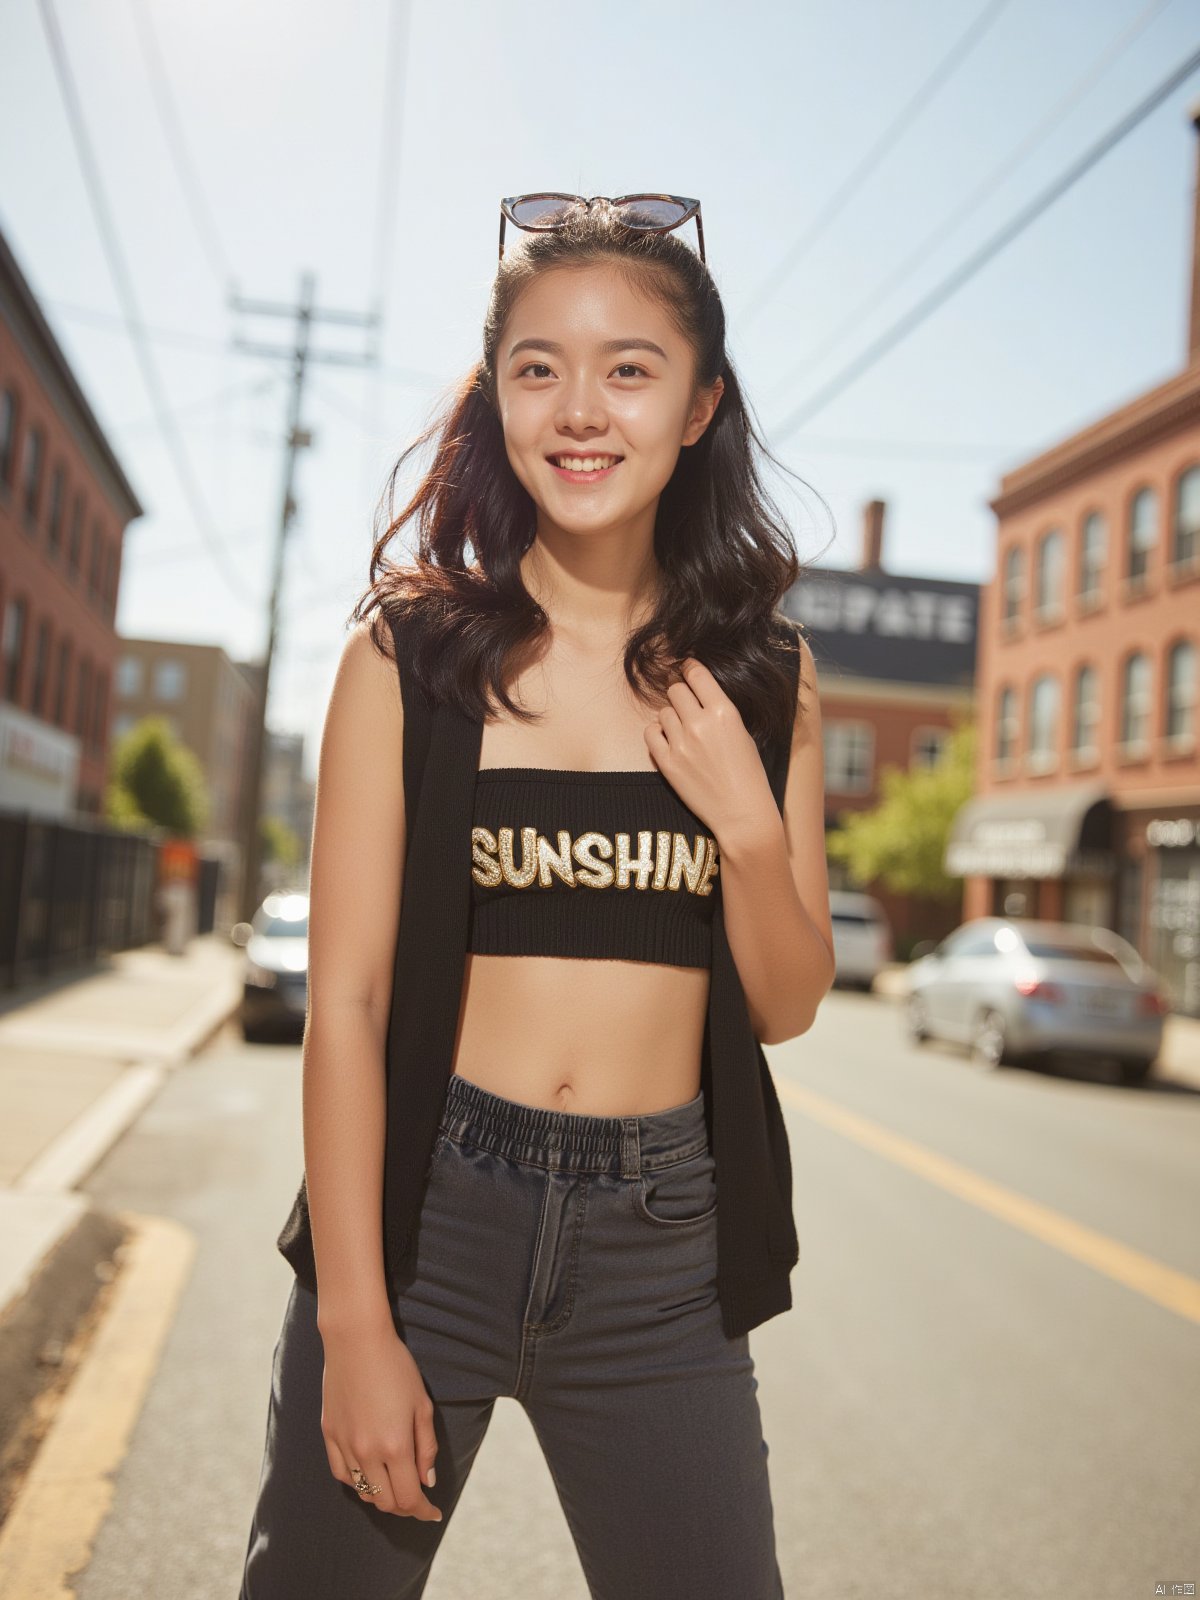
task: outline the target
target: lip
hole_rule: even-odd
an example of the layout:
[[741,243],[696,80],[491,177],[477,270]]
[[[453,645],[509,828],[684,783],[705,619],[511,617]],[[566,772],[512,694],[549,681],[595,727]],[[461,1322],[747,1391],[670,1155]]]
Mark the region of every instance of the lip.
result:
[[624,458],[620,457],[610,466],[597,471],[589,472],[575,471],[561,467],[551,458],[547,456],[547,462],[558,476],[565,481],[582,484],[590,484],[597,483],[611,475]]

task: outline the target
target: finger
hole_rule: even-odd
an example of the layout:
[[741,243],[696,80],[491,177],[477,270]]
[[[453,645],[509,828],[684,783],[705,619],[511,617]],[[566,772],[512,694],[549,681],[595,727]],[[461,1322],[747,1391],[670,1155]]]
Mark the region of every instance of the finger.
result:
[[344,1483],[352,1484],[353,1471],[337,1443],[323,1435],[330,1471],[335,1478]]
[[[432,1487],[436,1480],[435,1466],[438,1449],[438,1444],[434,1422],[433,1407],[431,1403],[428,1407],[418,1408],[414,1415],[414,1452],[417,1474],[422,1485]],[[434,1475],[431,1484],[430,1473]]]
[[715,677],[707,666],[696,658],[688,657],[683,660],[681,669],[685,681],[703,707],[723,697],[724,693]]
[[693,688],[686,682],[673,682],[666,687],[667,703],[682,715],[698,715],[703,708],[700,701]]
[[360,1492],[356,1489],[359,1499],[382,1513],[395,1513],[399,1508],[385,1463],[382,1457],[369,1456],[359,1463],[369,1485],[379,1487],[382,1492],[375,1494]]
[[411,1516],[418,1520],[442,1521],[442,1512],[424,1494],[418,1481],[415,1463],[411,1457],[404,1459],[398,1457],[388,1463],[387,1468],[395,1501],[402,1514]]

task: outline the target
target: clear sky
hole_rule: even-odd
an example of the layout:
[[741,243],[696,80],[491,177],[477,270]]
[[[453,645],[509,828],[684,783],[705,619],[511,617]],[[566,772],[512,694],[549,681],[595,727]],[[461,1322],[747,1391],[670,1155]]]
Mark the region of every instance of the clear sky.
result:
[[[117,626],[122,633],[218,642],[237,657],[259,653],[282,480],[288,365],[234,349],[235,337],[286,348],[293,324],[230,310],[230,279],[244,297],[294,304],[303,271],[315,274],[318,305],[363,313],[382,294],[382,368],[312,366],[304,412],[315,446],[301,455],[281,633],[272,676],[271,725],[306,734],[310,772],[348,613],[365,582],[375,506],[391,466],[441,392],[474,360],[496,252],[500,195],[545,189],[614,195],[648,188],[701,197],[708,257],[727,307],[731,353],[772,449],[816,494],[779,475],[768,481],[792,521],[801,557],[852,565],[865,500],[888,501],[885,564],[896,571],[982,580],[990,574],[995,523],[987,503],[1005,470],[1175,372],[1185,361],[1195,143],[1187,112],[1200,97],[1200,73],[1177,88],[1131,134],[915,331],[796,428],[784,421],[1056,178],[1200,46],[1200,8],[1191,0],[942,0],[900,6],[882,0],[612,1],[598,10],[479,0],[215,0],[188,8],[162,0],[52,0],[91,149],[195,492],[181,482],[125,322],[55,69],[45,0],[5,0],[0,7],[0,223],[147,513],[127,530]],[[326,324],[315,336],[320,349],[362,350],[362,332]],[[236,593],[203,541],[197,495],[235,578]]]

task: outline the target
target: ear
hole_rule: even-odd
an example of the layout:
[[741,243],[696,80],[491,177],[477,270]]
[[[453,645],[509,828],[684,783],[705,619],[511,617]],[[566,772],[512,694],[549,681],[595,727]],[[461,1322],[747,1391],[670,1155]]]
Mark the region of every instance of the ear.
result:
[[702,435],[711,421],[724,390],[724,381],[719,375],[712,385],[699,390],[681,441],[682,446],[694,444]]

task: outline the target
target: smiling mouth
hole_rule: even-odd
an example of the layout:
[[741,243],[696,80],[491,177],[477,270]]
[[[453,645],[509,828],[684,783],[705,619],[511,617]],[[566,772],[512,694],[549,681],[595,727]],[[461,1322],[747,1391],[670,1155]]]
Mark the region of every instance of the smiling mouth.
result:
[[550,464],[565,480],[581,482],[597,480],[609,474],[624,458],[613,454],[577,454],[559,453],[546,458]]

